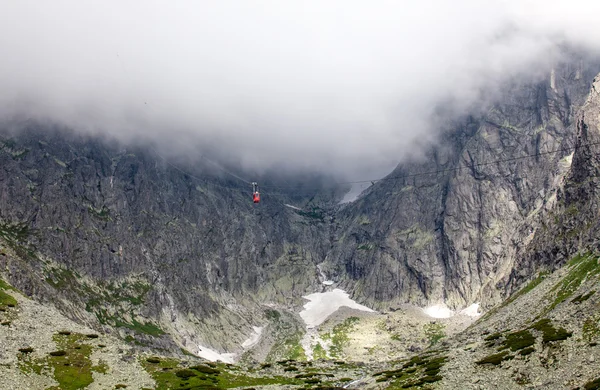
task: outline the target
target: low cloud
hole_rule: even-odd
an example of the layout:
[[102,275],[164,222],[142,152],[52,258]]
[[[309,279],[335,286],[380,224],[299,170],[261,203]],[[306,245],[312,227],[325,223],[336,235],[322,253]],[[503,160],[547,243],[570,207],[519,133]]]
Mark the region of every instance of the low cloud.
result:
[[600,14],[599,2],[573,0],[564,5],[535,0],[459,1],[432,0],[415,2],[383,1],[174,1],[62,1],[42,2],[25,0],[4,3],[0,19],[0,113],[5,117],[16,115],[52,120],[88,132],[103,132],[129,142],[144,137],[193,155],[196,145],[214,150],[252,169],[280,167],[320,171],[355,178],[386,172],[405,157],[415,155],[415,142],[422,144],[435,140],[440,128],[430,117],[443,101],[452,101],[457,111],[466,110],[481,98],[481,91],[493,91],[506,78],[542,75],[559,59],[559,47],[572,44],[585,51],[597,52],[600,48],[600,30],[596,28]]

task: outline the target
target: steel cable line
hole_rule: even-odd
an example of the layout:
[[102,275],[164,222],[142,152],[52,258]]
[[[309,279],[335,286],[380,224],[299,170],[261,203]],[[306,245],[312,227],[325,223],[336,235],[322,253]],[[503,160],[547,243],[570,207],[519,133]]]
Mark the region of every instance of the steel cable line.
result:
[[[415,173],[411,174],[391,176],[368,180],[337,182],[332,183],[336,186],[345,185],[373,183],[391,180],[396,180],[419,177],[427,175],[456,172],[465,169],[472,169],[492,165],[538,157],[563,152],[573,151],[580,147],[600,145],[600,142],[594,142],[582,144],[576,146],[563,148],[520,156],[479,163],[468,165],[464,165],[456,167]],[[264,188],[278,190],[295,190],[297,194],[309,194],[326,190],[322,187],[285,186],[263,185],[262,188],[264,193]],[[171,163],[166,158],[162,156],[153,148],[156,154],[160,156],[166,163],[178,171],[204,183],[206,180],[191,174]],[[252,183],[228,171],[219,164],[213,162],[207,159],[211,163],[233,177],[237,178],[247,184]],[[218,184],[209,184],[218,187],[234,190],[240,190],[239,187],[216,185]],[[268,191],[268,195],[278,195],[288,197],[291,195],[281,193]]]
[[[600,140],[599,142],[595,142],[583,144],[577,146],[552,150],[550,151],[509,158],[479,163],[471,165],[465,165],[457,167],[415,173],[403,175],[391,176],[375,179],[369,179],[357,181],[335,182],[336,185],[359,184],[372,183],[384,181],[418,177],[433,174],[445,173],[463,170],[464,169],[471,169],[485,166],[531,158],[562,152],[571,151],[583,146],[593,146],[600,145]],[[299,186],[294,187],[282,186],[265,186],[266,188],[285,189],[302,188]]]

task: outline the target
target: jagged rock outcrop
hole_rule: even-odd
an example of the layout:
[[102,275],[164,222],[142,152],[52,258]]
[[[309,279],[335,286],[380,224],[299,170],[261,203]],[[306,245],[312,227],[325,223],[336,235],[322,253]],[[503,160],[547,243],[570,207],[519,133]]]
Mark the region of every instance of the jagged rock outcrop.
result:
[[551,206],[559,180],[567,171],[571,149],[575,142],[576,123],[575,114],[584,102],[597,67],[577,69],[564,65],[552,70],[552,77],[533,85],[516,84],[509,87],[501,100],[481,116],[469,117],[446,133],[439,145],[431,150],[425,163],[402,164],[386,179],[376,184],[359,200],[339,213],[339,222],[343,227],[339,234],[339,240],[328,256],[327,269],[341,276],[345,286],[373,305],[382,306],[407,301],[423,304],[430,302],[444,302],[453,307],[460,307],[480,300],[489,305],[501,299],[504,293],[501,280],[512,272],[518,251],[530,241],[531,235],[540,222],[540,211]]
[[[194,167],[194,178],[166,162],[147,148],[110,145],[100,140],[54,130],[35,124],[30,124],[15,135],[5,134],[0,142],[0,227],[20,256],[4,258],[0,265],[7,271],[6,277],[29,295],[54,302],[75,318],[91,324],[96,318],[103,324],[139,328],[136,324],[153,323],[164,332],[176,334],[192,351],[199,342],[223,350],[240,347],[252,326],[263,322],[260,305],[268,303],[291,306],[302,303],[301,295],[319,289],[317,264],[323,260],[327,247],[328,227],[323,215],[304,214],[283,205],[288,198],[274,200],[267,191],[260,207],[253,207],[245,184],[216,175],[205,167]],[[221,337],[224,330],[229,331],[230,337]]]
[[508,279],[508,285],[513,288],[529,276],[542,269],[551,270],[561,266],[576,254],[580,253],[599,251],[600,245],[600,166],[600,74],[593,81],[590,93],[576,121],[576,142],[572,157],[571,167],[559,186],[553,208],[546,213],[530,244]]

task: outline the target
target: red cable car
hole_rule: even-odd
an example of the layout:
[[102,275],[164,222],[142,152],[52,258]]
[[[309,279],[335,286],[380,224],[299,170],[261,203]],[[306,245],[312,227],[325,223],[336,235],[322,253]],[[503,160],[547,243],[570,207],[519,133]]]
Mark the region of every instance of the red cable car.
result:
[[253,189],[253,203],[255,203],[255,204],[260,202],[260,194],[258,188],[258,184],[255,182],[252,183]]

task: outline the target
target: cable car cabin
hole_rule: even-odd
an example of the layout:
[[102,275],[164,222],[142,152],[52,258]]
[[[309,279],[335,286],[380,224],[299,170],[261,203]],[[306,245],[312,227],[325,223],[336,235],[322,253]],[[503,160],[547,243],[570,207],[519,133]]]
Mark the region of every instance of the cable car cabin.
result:
[[253,203],[255,203],[255,204],[260,202],[260,194],[258,188],[258,184],[255,182],[252,183],[253,191]]

